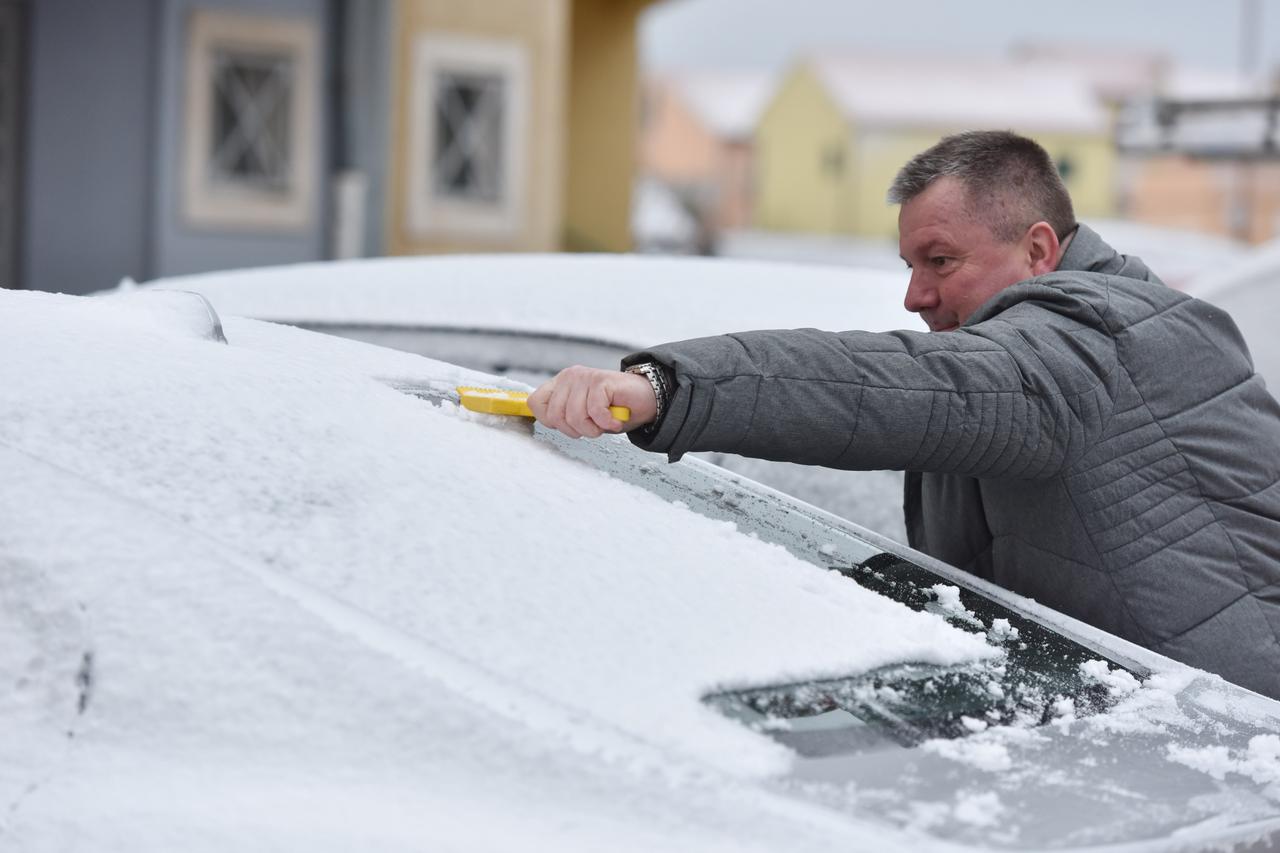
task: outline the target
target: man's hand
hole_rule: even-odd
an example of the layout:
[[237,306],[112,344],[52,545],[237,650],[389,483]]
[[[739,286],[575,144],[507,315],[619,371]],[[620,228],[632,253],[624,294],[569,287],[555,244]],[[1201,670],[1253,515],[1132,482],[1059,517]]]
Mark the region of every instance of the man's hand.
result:
[[[575,366],[562,371],[531,394],[527,402],[538,421],[573,438],[597,437],[606,432],[615,433],[637,428],[653,421],[656,415],[656,400],[652,385],[643,375]],[[624,406],[630,409],[631,417],[625,424],[608,412],[611,405]]]

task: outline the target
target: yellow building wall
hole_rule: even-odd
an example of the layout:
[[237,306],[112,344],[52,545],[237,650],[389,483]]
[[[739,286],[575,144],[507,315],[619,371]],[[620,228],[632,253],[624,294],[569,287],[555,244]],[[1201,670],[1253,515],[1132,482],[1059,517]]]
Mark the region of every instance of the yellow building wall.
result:
[[[968,127],[862,127],[848,119],[810,68],[802,64],[791,71],[762,115],[756,134],[756,195],[754,219],[756,227],[771,230],[897,239],[897,207],[886,203],[886,192],[897,172],[909,159],[947,135]],[[1042,144],[1059,163],[1070,163],[1065,181],[1080,218],[1106,217],[1115,215],[1115,154],[1106,129],[1093,134],[1043,133],[1014,127]]]
[[[481,251],[549,251],[559,248],[563,209],[564,163],[569,0],[401,0],[395,6],[393,75],[394,81],[390,160],[387,197],[387,253],[394,254]],[[409,184],[409,125],[413,95],[413,46],[419,36],[452,33],[473,37],[512,39],[526,46],[529,57],[527,132],[525,140],[525,182],[522,227],[513,237],[457,236],[423,238],[409,232],[406,209]]]
[[639,102],[636,33],[638,15],[653,0],[573,0],[570,23],[567,167],[563,248],[576,251],[626,251],[631,248],[630,209],[631,192],[636,169]]
[[815,233],[853,232],[859,227],[855,210],[859,187],[854,174],[849,130],[837,106],[808,67],[798,66],[790,72],[765,110],[758,124],[755,143],[756,173],[756,197],[755,226],[763,229]]
[[[965,128],[941,129],[869,129],[854,133],[853,142],[858,182],[865,190],[856,196],[855,228],[849,232],[857,236],[897,238],[897,207],[886,202],[886,193],[898,171],[910,158],[934,144],[944,136]],[[1083,219],[1114,216],[1114,148],[1104,132],[1092,135],[1040,133],[1013,128],[1041,143],[1058,164],[1069,163],[1064,181],[1071,196],[1077,217]]]

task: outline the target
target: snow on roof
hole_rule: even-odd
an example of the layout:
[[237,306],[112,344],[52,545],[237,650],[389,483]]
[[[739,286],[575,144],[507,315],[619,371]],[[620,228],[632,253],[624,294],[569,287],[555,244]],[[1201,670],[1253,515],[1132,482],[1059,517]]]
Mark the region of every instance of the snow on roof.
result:
[[1057,65],[1070,68],[1085,77],[1099,96],[1107,100],[1118,101],[1150,94],[1168,65],[1168,59],[1164,54],[1135,50],[1132,44],[1102,44],[1094,42],[1064,41],[1032,41],[1015,45],[1010,53],[1016,61],[1043,66]]
[[[703,707],[698,696],[718,686],[861,672],[893,661],[955,662],[991,653],[981,639],[886,599],[770,545],[567,458],[517,425],[396,393],[371,376],[438,386],[486,380],[454,366],[282,326],[224,317],[225,344],[172,298],[143,293],[89,298],[0,290],[0,516],[6,521],[0,552],[6,575],[0,647],[6,678],[5,719],[22,729],[4,739],[2,785],[36,777],[59,754],[61,770],[23,804],[16,831],[38,848],[87,821],[128,849],[139,831],[195,849],[224,849],[238,831],[314,834],[318,849],[351,849],[350,825],[301,818],[329,800],[372,820],[366,830],[399,850],[438,836],[427,816],[461,807],[482,834],[530,821],[578,849],[640,824],[641,838],[688,838],[695,800],[753,845],[759,831],[781,844],[779,809],[757,792],[758,808],[730,808],[721,786],[787,766],[784,749]],[[584,805],[604,816],[586,830],[537,815],[578,814]],[[602,769],[610,763],[654,769],[642,785]],[[622,806],[639,792],[653,804],[638,817]],[[86,717],[70,711],[77,682],[85,686]],[[244,799],[243,822],[227,824],[224,806]],[[684,779],[679,794],[661,794],[666,772]],[[58,746],[68,728],[82,732],[69,752]],[[192,822],[217,829],[189,837]]]
[[715,134],[725,140],[738,141],[750,138],[776,85],[776,75],[770,72],[747,70],[688,70],[668,72],[662,75],[661,82],[670,86],[701,121]]
[[874,126],[898,126],[954,129],[1009,128],[1027,132],[1050,131],[1096,134],[1107,131],[1107,117],[1087,78],[1077,70],[1059,66],[1037,66],[1019,62],[970,59],[904,59],[899,57],[830,55],[818,54],[808,62],[850,122]]
[[1274,94],[1275,86],[1265,75],[1255,75],[1243,74],[1238,71],[1181,65],[1170,67],[1164,77],[1158,94],[1168,98],[1192,100],[1215,99],[1257,98]]
[[280,321],[359,322],[541,332],[615,342],[637,348],[660,342],[752,329],[803,328],[886,330],[903,328],[924,330],[922,321],[902,306],[907,273],[710,259],[590,255],[491,255],[384,259],[308,264],[165,278],[154,286],[206,294],[220,313]]

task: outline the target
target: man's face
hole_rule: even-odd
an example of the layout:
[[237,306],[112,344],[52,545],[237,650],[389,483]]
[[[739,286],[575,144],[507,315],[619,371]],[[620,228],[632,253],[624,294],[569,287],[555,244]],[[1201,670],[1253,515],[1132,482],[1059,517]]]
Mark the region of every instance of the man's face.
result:
[[987,227],[969,212],[964,188],[955,177],[942,177],[930,184],[926,190],[902,205],[899,214],[900,254],[912,272],[904,303],[907,310],[919,313],[934,332],[954,330],[988,299],[1008,286],[1034,276],[1032,261],[1023,240],[1007,243],[998,240]]

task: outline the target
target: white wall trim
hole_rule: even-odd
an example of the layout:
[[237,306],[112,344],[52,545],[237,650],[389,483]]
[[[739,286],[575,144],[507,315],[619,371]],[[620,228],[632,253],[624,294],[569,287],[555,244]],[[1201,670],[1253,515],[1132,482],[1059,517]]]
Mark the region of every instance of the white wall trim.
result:
[[[502,240],[520,238],[526,228],[526,199],[528,192],[530,66],[527,47],[518,41],[436,33],[415,39],[413,54],[413,72],[409,88],[408,179],[406,222],[411,235],[416,238],[455,237]],[[503,81],[505,114],[502,147],[502,189],[495,203],[444,196],[434,190],[434,168],[437,113],[435,105],[438,78],[448,74],[473,74],[499,76]]]
[[[307,230],[313,224],[318,193],[317,172],[320,143],[317,105],[319,36],[316,24],[309,19],[267,17],[199,8],[190,12],[185,69],[185,121],[182,150],[183,197],[181,206],[184,220],[193,227],[218,230],[251,230],[264,229],[297,232]],[[213,157],[214,59],[217,50],[284,55],[293,61],[294,83],[290,105],[289,175],[282,192],[213,181],[208,167]]]

